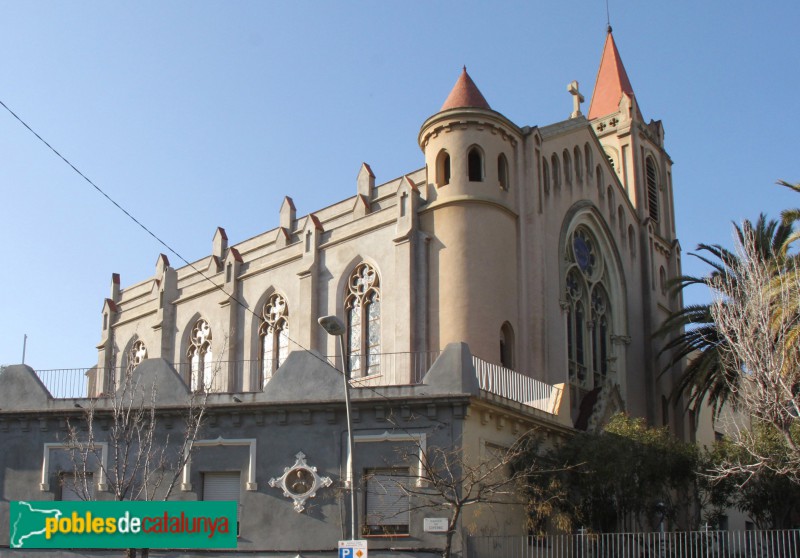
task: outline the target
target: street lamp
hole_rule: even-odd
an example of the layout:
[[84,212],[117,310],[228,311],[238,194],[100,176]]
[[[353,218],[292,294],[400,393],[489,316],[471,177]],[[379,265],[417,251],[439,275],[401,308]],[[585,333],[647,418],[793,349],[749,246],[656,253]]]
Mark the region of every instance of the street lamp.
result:
[[345,342],[346,328],[343,322],[336,316],[331,315],[318,318],[318,322],[323,329],[331,336],[339,337],[342,360],[342,374],[344,385],[344,389],[346,412],[346,418],[348,438],[348,454],[345,487],[350,489],[351,521],[351,540],[356,540],[356,515],[353,467],[353,439],[350,403],[349,382],[349,367],[347,361],[345,349]]
[[658,501],[655,505],[655,510],[659,517],[659,533],[660,531],[659,557],[663,558],[665,555],[665,543],[664,538],[665,528],[664,521],[666,514],[667,508],[666,504],[662,501]]

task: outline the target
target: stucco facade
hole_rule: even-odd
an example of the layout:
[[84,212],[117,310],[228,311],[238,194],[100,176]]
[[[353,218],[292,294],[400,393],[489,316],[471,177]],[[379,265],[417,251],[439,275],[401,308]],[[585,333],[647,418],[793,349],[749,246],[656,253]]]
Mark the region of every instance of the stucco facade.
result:
[[[187,487],[177,498],[202,499],[203,473],[242,470],[240,550],[274,555],[329,554],[342,536],[346,503],[340,490],[322,490],[304,513],[291,512],[291,502],[267,484],[301,453],[324,474],[339,482],[345,465],[342,387],[336,369],[351,371],[354,398],[356,474],[379,467],[414,468],[397,456],[403,446],[426,445],[459,449],[471,460],[480,460],[488,445],[508,448],[520,434],[533,426],[560,435],[574,428],[595,428],[617,408],[684,433],[683,418],[672,416],[666,404],[673,378],[659,375],[658,344],[651,334],[681,300],[668,297],[666,282],[680,274],[680,249],[675,232],[671,167],[660,122],[645,122],[609,31],[588,120],[577,104],[570,119],[544,126],[518,125],[491,108],[465,70],[442,108],[423,123],[418,137],[423,167],[379,184],[367,163],[360,168],[352,197],[300,217],[288,196],[277,213],[278,227],[234,244],[220,227],[213,234],[209,256],[178,269],[160,254],[151,279],[125,287],[115,273],[103,309],[97,366],[89,375],[88,396],[103,398],[123,373],[149,366],[167,394],[180,388],[211,391],[206,439],[257,440],[256,466],[250,466],[250,445],[197,447]],[[63,414],[75,414],[76,399],[55,398],[34,380],[33,370],[17,368],[0,376],[6,400],[0,407],[3,437],[28,457],[23,460],[4,456],[3,500],[58,497],[58,490],[40,490],[40,476],[68,470],[69,463],[56,462],[53,471],[41,471],[42,444],[58,442]],[[414,512],[403,536],[371,539],[370,553],[423,555],[441,548],[441,536],[421,529],[426,512]],[[502,512],[470,513],[462,519],[456,550],[461,554],[466,533],[522,534],[522,511],[511,507]],[[316,322],[323,315],[338,315],[346,326],[345,349]]]
[[[675,235],[670,159],[664,148],[661,122],[644,122],[635,96],[623,85],[615,111],[588,120],[580,115],[546,127],[517,126],[489,106],[465,71],[441,111],[423,122],[418,138],[426,166],[379,185],[367,163],[358,172],[354,196],[299,218],[288,196],[279,212],[279,227],[230,246],[223,228],[216,229],[209,257],[174,270],[164,255],[158,257],[153,278],[121,289],[116,274],[104,310],[98,369],[126,368],[132,343],[142,340],[148,357],[174,362],[189,382],[193,326],[201,319],[209,325],[213,360],[230,363],[215,388],[226,392],[259,390],[273,370],[264,371],[263,336],[264,312],[271,296],[279,293],[284,305],[288,350],[314,350],[342,362],[337,341],[318,326],[317,317],[332,314],[348,320],[348,301],[360,264],[368,265],[381,308],[375,353],[384,355],[386,369],[399,353],[436,353],[450,342],[467,342],[473,355],[549,383],[570,383],[569,362],[598,378],[573,379],[572,404],[605,381],[617,386],[628,410],[655,423],[662,422],[661,396],[670,391],[670,378],[659,378],[652,333],[679,301],[668,297],[667,282],[680,273],[680,249]],[[571,266],[584,291],[582,337],[584,361],[566,347],[568,313],[567,278]],[[604,292],[608,324],[603,338],[606,366],[588,362],[595,346],[591,299],[598,284]],[[610,32],[598,80],[605,82],[609,73],[628,83],[622,64],[605,67],[618,57]],[[596,263],[590,274],[575,258],[576,241]],[[414,381],[411,373],[396,367],[392,381]],[[105,378],[98,376],[96,390],[102,394]],[[353,376],[373,376],[363,369]],[[507,354],[500,358],[501,339]],[[481,106],[458,106],[462,101]]]

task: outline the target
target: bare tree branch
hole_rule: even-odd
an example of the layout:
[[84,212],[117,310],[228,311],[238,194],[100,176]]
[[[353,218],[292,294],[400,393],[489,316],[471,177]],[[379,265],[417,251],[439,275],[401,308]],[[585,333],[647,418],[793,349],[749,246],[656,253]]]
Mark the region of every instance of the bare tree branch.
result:
[[[745,451],[737,454],[741,458],[721,462],[714,474],[720,477],[744,473],[746,478],[765,469],[800,482],[800,351],[798,345],[800,326],[799,318],[800,278],[796,257],[787,256],[776,263],[760,261],[753,252],[752,243],[745,239],[737,245],[736,281],[727,275],[719,275],[712,284],[715,295],[711,310],[718,330],[727,341],[721,352],[722,364],[737,381],[728,383],[736,401],[735,412],[727,420],[726,426],[733,443]],[[776,456],[773,446],[764,444],[760,429],[774,430],[781,438],[787,450]]]

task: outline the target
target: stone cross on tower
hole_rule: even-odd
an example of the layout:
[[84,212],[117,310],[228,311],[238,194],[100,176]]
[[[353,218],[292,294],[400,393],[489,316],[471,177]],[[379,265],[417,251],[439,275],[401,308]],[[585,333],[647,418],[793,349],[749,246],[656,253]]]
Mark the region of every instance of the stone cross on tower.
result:
[[580,109],[580,104],[585,101],[584,96],[579,92],[578,85],[578,81],[573,81],[567,85],[567,91],[573,95],[573,107],[574,109],[569,118],[576,118],[582,116],[582,113]]

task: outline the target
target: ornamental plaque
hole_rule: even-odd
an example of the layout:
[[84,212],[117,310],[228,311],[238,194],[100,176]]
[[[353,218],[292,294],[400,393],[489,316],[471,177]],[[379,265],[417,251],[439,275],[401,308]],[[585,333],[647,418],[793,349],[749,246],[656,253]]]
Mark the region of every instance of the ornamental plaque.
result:
[[294,510],[299,513],[304,510],[307,499],[315,497],[317,492],[320,488],[329,486],[333,483],[329,477],[320,477],[317,473],[317,467],[307,465],[304,453],[300,452],[295,456],[297,461],[290,467],[286,467],[282,476],[270,479],[268,484],[272,487],[281,487],[284,496],[293,500]]

